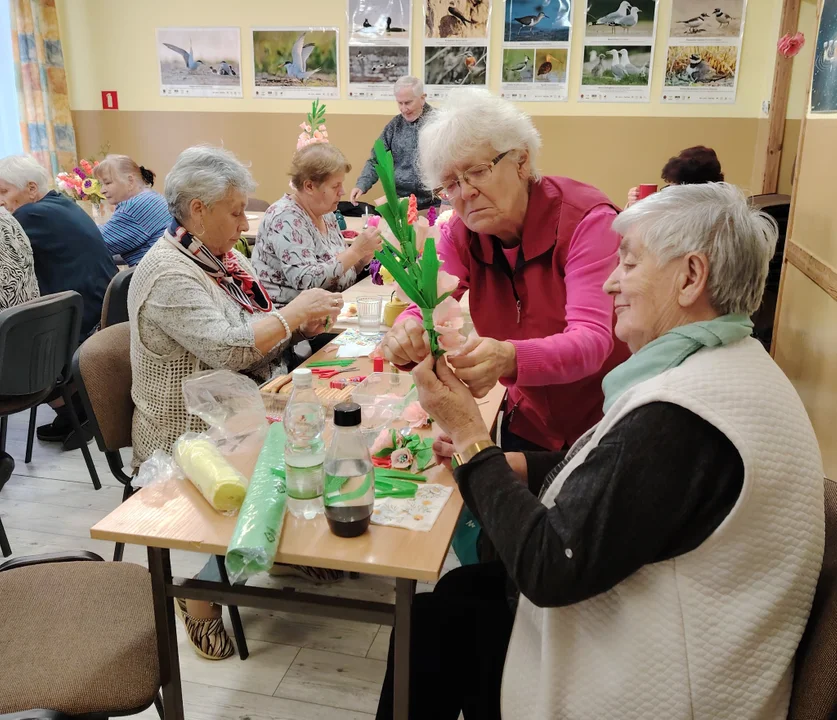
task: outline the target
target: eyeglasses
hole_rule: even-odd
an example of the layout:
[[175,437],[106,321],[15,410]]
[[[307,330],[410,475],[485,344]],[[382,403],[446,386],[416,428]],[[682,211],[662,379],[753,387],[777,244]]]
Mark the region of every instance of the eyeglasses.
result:
[[507,151],[500,154],[488,163],[484,163],[473,166],[455,178],[439,186],[433,190],[434,195],[443,200],[450,200],[455,198],[461,193],[461,183],[463,180],[473,187],[479,187],[483,185],[490,179],[493,169],[510,151]]

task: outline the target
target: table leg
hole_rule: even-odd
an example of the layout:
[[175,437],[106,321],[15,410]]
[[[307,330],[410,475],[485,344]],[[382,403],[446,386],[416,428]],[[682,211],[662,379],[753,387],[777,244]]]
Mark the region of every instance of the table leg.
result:
[[413,598],[415,594],[416,580],[400,579],[396,580],[395,622],[393,631],[395,635],[394,644],[394,720],[409,720],[410,664],[411,616]]
[[172,582],[170,555],[168,549],[148,547],[148,562],[151,575],[161,684],[162,688],[164,713],[166,720],[185,720],[183,704],[173,598],[167,597],[166,586]]

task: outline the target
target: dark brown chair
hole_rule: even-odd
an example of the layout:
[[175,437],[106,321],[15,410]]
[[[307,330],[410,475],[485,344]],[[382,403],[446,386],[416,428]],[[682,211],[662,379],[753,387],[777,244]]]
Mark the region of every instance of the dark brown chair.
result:
[[823,564],[810,616],[796,656],[795,673],[788,720],[821,720],[837,718],[837,484],[827,478],[824,483],[826,536]]
[[252,197],[248,199],[248,203],[246,207],[246,211],[257,212],[264,212],[270,207],[269,203],[261,199]]
[[91,552],[78,552],[17,558],[0,565],[0,595],[3,599],[3,611],[0,615],[0,653],[0,719],[57,720],[70,716],[75,720],[105,720],[113,716],[138,714],[154,703],[162,718],[162,705],[159,694],[160,682],[151,581],[147,568],[131,563],[107,563]]
[[[134,406],[131,394],[132,374],[130,359],[130,331],[128,323],[124,322],[103,329],[88,338],[77,350],[73,359],[73,374],[78,392],[87,416],[90,430],[99,448],[104,454],[112,474],[123,486],[123,502],[133,494],[132,476],[125,472],[125,465],[120,451],[132,445],[132,422]],[[124,547],[121,543],[115,547],[114,561],[121,560]]]

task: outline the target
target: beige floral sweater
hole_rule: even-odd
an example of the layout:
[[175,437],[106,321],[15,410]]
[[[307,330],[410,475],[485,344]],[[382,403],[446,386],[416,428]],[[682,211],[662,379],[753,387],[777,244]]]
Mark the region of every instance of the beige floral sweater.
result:
[[[137,267],[131,282],[128,301],[131,332],[132,395],[135,405],[132,433],[134,466],[138,466],[157,449],[169,452],[173,442],[184,432],[206,429],[202,421],[186,412],[181,388],[184,378],[201,370],[222,368],[244,373],[260,383],[285,371],[282,352],[288,344],[283,342],[265,356],[256,347],[252,324],[264,317],[263,313],[250,313],[238,304],[193,262],[164,239],[160,239],[149,251]],[[253,268],[244,257],[235,253],[242,267],[253,275]]]

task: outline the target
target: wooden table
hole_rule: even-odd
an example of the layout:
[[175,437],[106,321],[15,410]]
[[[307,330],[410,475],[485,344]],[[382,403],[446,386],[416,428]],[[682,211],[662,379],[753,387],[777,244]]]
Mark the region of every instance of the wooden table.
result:
[[[232,606],[247,606],[393,625],[395,662],[395,718],[408,719],[410,618],[416,581],[437,581],[463,504],[449,469],[439,466],[426,472],[429,481],[454,486],[454,490],[431,531],[426,533],[373,525],[359,538],[341,539],[331,533],[323,516],[304,521],[287,513],[275,562],[351,571],[395,578],[396,592],[395,603],[362,601],[281,589],[274,589],[171,577],[170,549],[207,553],[220,557],[224,556],[237,520],[215,512],[190,483],[175,480],[159,482],[140,490],[91,529],[91,538],[147,546],[152,583],[165,720],[184,720],[173,598],[213,601]],[[505,392],[499,384],[479,405],[482,416],[489,429],[494,426]],[[371,371],[370,360],[363,358],[356,361],[364,373]],[[236,639],[246,658],[246,641],[236,633]],[[312,360],[331,356],[320,352]]]

